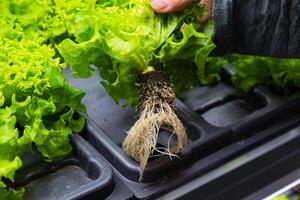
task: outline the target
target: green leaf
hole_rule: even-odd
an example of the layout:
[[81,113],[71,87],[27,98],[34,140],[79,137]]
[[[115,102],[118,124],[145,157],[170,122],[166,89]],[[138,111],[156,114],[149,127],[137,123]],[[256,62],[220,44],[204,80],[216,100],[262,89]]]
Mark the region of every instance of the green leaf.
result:
[[[12,182],[14,179],[14,175],[16,170],[20,168],[22,166],[22,162],[20,158],[18,157],[16,157],[12,160],[3,160],[1,157],[0,164],[0,177],[4,177],[11,180]],[[0,188],[3,187],[4,187],[4,183],[0,180]]]
[[23,189],[16,190],[12,189],[8,189],[2,188],[0,186],[0,200],[22,200],[25,192],[25,190]]
[[263,84],[274,88],[281,89],[287,89],[293,87],[300,87],[300,59],[284,59],[265,57],[256,56],[238,55],[231,55],[226,57],[229,63],[233,65],[234,69],[236,72],[232,79],[235,86],[239,92],[244,93],[248,91],[258,84]]

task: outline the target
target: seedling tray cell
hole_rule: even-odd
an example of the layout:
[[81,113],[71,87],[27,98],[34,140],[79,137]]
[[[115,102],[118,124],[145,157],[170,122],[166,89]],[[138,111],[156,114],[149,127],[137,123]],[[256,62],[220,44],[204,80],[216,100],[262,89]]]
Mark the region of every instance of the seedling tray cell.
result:
[[16,181],[12,185],[16,188],[22,186],[26,188],[25,196],[25,200],[61,200],[82,199],[86,199],[90,200],[95,199],[104,199],[110,195],[114,188],[113,173],[110,166],[98,152],[78,135],[72,135],[72,143],[74,150],[72,154],[67,158],[59,163],[53,164],[45,162],[40,155],[29,153],[24,155],[24,165],[18,172],[16,175]]

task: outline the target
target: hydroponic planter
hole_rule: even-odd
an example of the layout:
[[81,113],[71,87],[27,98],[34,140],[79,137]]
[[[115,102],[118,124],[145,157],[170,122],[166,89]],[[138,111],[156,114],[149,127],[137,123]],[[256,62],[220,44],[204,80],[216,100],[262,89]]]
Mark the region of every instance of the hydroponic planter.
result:
[[[179,154],[179,158],[172,158],[165,156],[150,159],[144,174],[143,183],[138,182],[139,175],[138,164],[124,153],[121,146],[126,134],[137,118],[134,108],[129,107],[123,108],[117,105],[106,93],[104,89],[99,83],[100,79],[96,73],[91,79],[85,80],[75,79],[71,77],[70,71],[66,71],[66,76],[71,84],[86,91],[84,102],[87,107],[87,122],[86,131],[84,135],[85,139],[101,152],[114,168],[116,173],[134,193],[137,198],[149,198],[170,190],[216,167],[244,151],[273,137],[283,134],[286,129],[299,122],[298,118],[291,118],[300,111],[300,102],[299,93],[292,96],[278,96],[264,87],[257,87],[246,96],[242,97],[236,95],[234,90],[228,81],[222,82],[215,87],[199,87],[178,96],[177,104],[178,108],[177,113],[186,127],[189,140],[188,146]],[[176,138],[169,139],[170,134],[162,133],[157,144],[163,146],[174,143]],[[231,70],[228,65],[223,76],[225,81],[230,74]],[[242,144],[236,145],[236,141],[244,140]]]

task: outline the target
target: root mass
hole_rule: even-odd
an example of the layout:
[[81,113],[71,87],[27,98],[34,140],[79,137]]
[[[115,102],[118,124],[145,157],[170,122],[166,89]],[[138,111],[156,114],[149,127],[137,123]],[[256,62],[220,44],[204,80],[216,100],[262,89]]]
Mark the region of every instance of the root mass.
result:
[[[150,72],[141,76],[137,82],[137,85],[139,93],[139,103],[137,107],[140,117],[138,120],[130,130],[123,144],[123,149],[127,154],[140,163],[140,179],[141,181],[149,156],[156,150],[162,154],[173,155],[177,153],[185,147],[187,143],[187,137],[185,128],[175,112],[175,96],[170,79],[167,73],[154,71],[155,72]],[[171,148],[167,148],[163,151],[156,149],[156,145],[160,129],[165,128],[172,131],[177,137],[177,145]]]

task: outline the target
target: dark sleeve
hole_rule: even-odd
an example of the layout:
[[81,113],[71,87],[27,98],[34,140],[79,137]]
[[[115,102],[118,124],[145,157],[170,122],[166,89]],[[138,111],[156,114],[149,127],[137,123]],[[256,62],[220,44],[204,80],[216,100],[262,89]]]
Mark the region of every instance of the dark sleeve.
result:
[[213,17],[215,32],[214,41],[217,46],[215,53],[215,55],[223,55],[229,53],[236,53],[268,56],[281,57],[295,57],[300,58],[300,0],[213,0]]

